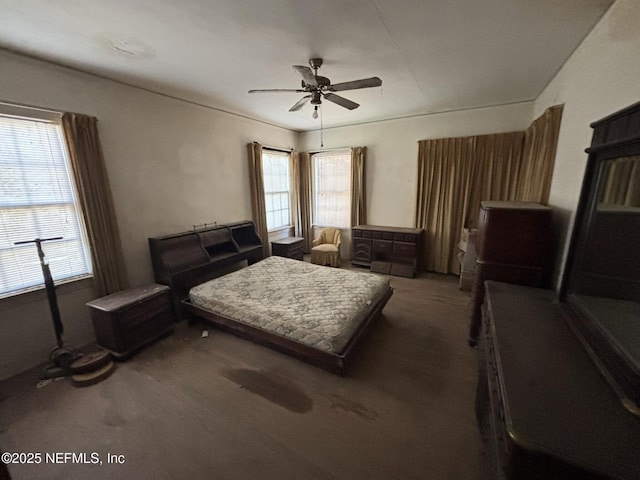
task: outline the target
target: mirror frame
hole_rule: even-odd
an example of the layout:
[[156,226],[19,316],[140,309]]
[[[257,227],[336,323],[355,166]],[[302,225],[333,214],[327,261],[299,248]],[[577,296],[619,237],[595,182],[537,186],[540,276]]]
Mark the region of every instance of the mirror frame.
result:
[[[582,305],[572,296],[574,287],[580,285],[581,275],[587,278],[582,269],[590,233],[596,214],[605,162],[613,159],[640,155],[640,102],[630,106],[591,124],[594,129],[591,146],[585,150],[589,154],[569,249],[559,293],[560,301],[568,307],[568,322],[600,370],[607,379],[627,409],[640,416],[640,366],[631,361],[605,333],[595,317],[587,314]],[[635,292],[635,280],[619,280],[626,293],[617,298],[622,301],[630,297],[637,301],[629,292]],[[621,287],[603,282],[601,297],[612,297],[607,293]],[[590,292],[581,295],[597,297],[597,293]],[[597,282],[593,290],[597,291]]]

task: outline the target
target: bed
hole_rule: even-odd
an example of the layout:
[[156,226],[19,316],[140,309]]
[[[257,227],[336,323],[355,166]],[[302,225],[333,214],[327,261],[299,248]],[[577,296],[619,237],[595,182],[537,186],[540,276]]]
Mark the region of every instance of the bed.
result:
[[[226,238],[220,232],[200,231],[150,239],[151,253],[157,282],[170,285],[180,311],[179,318],[201,319],[231,333],[295,357],[343,376],[353,360],[365,336],[393,293],[387,276],[321,266],[277,256],[260,260],[255,254],[247,258],[239,254],[243,249],[241,243],[234,257],[221,262],[219,257],[213,255],[221,249],[211,247],[211,238]],[[221,276],[220,269],[231,261],[248,260],[248,266]],[[232,225],[231,238],[236,238],[235,229],[241,224],[246,232],[254,226],[248,222]]]

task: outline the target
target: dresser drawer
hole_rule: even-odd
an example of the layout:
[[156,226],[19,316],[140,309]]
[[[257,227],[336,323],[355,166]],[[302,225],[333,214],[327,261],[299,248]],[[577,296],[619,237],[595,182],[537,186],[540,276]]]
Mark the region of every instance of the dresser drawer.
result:
[[407,263],[394,261],[391,265],[391,272],[390,270],[391,275],[399,276],[403,277],[412,278],[415,276],[416,267],[415,263]]
[[402,255],[413,256],[416,254],[416,243],[411,243],[396,241],[394,241],[393,246],[393,253],[398,255]]
[[371,272],[386,274],[390,274],[391,270],[391,262],[383,261],[373,261],[370,268]]
[[355,238],[352,240],[353,254],[352,263],[369,266],[372,259],[372,242],[370,239],[360,238]]
[[373,240],[373,250],[374,254],[391,254],[393,250],[393,242],[385,240]]
[[417,234],[409,233],[394,233],[393,235],[393,239],[394,241],[405,242],[409,242],[413,243],[417,242],[418,236]]

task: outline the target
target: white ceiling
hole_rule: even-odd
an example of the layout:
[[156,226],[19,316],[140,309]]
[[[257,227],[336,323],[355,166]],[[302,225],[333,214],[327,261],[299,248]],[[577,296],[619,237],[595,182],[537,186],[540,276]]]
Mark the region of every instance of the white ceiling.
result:
[[383,81],[382,87],[343,92],[339,94],[362,105],[352,112],[324,100],[322,107],[324,127],[335,126],[437,112],[534,100],[614,0],[92,0],[0,0],[0,46],[157,92],[247,116],[299,131],[320,128],[320,119],[312,120],[310,104],[294,114],[287,111],[303,95],[299,93],[247,94],[249,89],[300,88],[300,77],[290,66],[307,64],[309,58],[322,57],[325,63],[318,73],[336,83],[378,75]]

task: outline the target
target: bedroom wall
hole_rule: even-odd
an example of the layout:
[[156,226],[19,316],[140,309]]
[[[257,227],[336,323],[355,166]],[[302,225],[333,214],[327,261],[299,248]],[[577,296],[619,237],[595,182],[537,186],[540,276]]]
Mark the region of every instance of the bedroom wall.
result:
[[551,105],[565,103],[550,195],[550,203],[555,209],[555,221],[562,250],[556,265],[556,277],[559,283],[566,258],[567,250],[587,160],[587,155],[584,150],[591,142],[592,130],[588,124],[640,100],[640,30],[637,25],[640,14],[640,3],[636,0],[618,0],[609,10],[540,95],[535,103],[535,117]]
[[[478,135],[527,129],[532,119],[533,111],[532,101],[508,105],[418,116],[408,118],[335,128],[324,129],[324,148],[334,148],[356,146],[367,146],[366,176],[368,224],[404,227],[413,227],[417,181],[417,169],[418,141],[424,139]],[[320,150],[320,131],[300,133],[298,145],[300,150]],[[343,250],[346,255],[350,250],[350,231],[343,231]]]
[[[0,50],[0,100],[65,111],[73,111],[96,116],[114,201],[129,279],[132,286],[140,286],[153,280],[147,245],[147,237],[190,229],[195,224],[215,221],[222,223],[252,218],[251,213],[246,144],[254,140],[270,146],[293,147],[298,136],[292,131],[180,101],[76,71]],[[44,361],[55,340],[45,296],[41,292],[0,300],[0,380]],[[85,303],[94,298],[90,281],[59,287],[60,308],[66,331],[65,340],[79,346],[89,343],[95,339]]]

